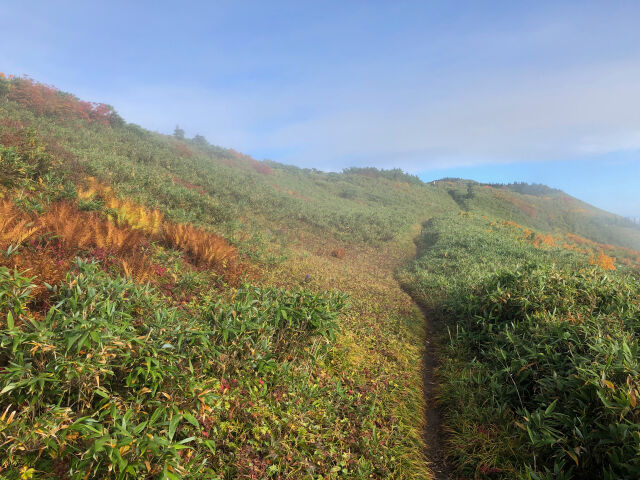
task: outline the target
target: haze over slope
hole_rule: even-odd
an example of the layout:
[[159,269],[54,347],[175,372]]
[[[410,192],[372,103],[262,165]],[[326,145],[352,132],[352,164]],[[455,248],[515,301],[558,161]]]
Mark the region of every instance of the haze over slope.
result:
[[[125,121],[108,105],[90,103],[28,79],[0,77],[0,321],[0,420],[1,466],[14,478],[31,475],[103,478],[112,473],[120,478],[354,478],[431,479],[425,448],[421,369],[424,344],[424,317],[398,282],[395,273],[416,254],[413,240],[426,219],[444,227],[435,255],[440,259],[466,259],[486,233],[506,231],[530,252],[554,250],[592,264],[632,271],[640,262],[640,228],[627,221],[544,186],[480,184],[469,180],[446,179],[427,184],[399,170],[352,168],[336,174],[257,160],[232,150],[210,145],[203,137],[188,139],[154,133]],[[420,298],[433,294],[430,275],[417,272],[425,282]],[[436,239],[427,229],[419,239],[420,253]]]
[[[259,162],[236,151],[209,145],[203,137],[190,140],[161,135],[121,121],[116,113],[107,126],[96,122],[79,127],[73,122],[50,122],[53,113],[41,106],[35,106],[43,115],[34,115],[34,108],[29,109],[28,90],[9,92],[7,82],[3,80],[4,96],[3,116],[27,123],[45,136],[51,136],[71,151],[89,174],[114,184],[119,192],[143,200],[153,207],[161,207],[178,219],[220,225],[232,232],[242,222],[269,223],[283,227],[301,224],[312,230],[329,232],[337,238],[357,239],[369,242],[390,240],[408,226],[435,214],[462,209],[508,217],[525,225],[551,232],[573,232],[603,243],[617,243],[632,248],[640,248],[640,229],[621,217],[594,208],[559,191],[519,186],[489,186],[454,180],[453,184],[438,182],[427,184],[398,170],[387,171],[365,168],[352,168],[340,173],[328,173],[270,162]],[[16,79],[12,83],[25,85],[29,82]]]

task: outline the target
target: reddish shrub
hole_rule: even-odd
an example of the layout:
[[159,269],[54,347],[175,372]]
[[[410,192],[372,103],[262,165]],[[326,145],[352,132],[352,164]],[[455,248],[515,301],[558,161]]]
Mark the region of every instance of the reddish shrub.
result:
[[260,162],[254,159],[250,159],[252,160],[251,165],[253,169],[259,173],[266,175],[270,175],[273,173],[273,169],[268,165],[262,162]]
[[177,155],[182,156],[180,157],[190,158],[194,155],[191,149],[183,143],[179,142],[175,142],[174,144],[173,142],[173,147]]
[[344,258],[346,254],[346,250],[343,248],[336,248],[331,251],[331,255],[336,258],[341,259],[343,259]]
[[205,196],[206,192],[203,187],[193,184],[175,176],[172,177],[173,182],[182,186],[190,190],[196,191],[201,194]]
[[273,169],[268,165],[255,159],[248,155],[239,152],[233,149],[229,149],[230,152],[233,158],[237,159],[246,163],[259,173],[266,175],[269,175],[273,173]]
[[54,117],[62,120],[77,119],[82,119],[99,123],[103,125],[109,125],[116,114],[111,107],[103,103],[85,102],[70,94],[62,92],[55,87],[37,82],[25,76],[11,79],[8,98],[19,103],[35,113]]

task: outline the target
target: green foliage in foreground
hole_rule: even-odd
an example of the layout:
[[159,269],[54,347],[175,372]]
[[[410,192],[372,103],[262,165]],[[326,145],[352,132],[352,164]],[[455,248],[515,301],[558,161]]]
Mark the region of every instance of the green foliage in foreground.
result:
[[366,418],[374,399],[356,398],[339,385],[309,376],[309,365],[322,365],[329,350],[322,337],[333,335],[336,317],[344,306],[343,295],[242,287],[229,303],[204,301],[181,308],[165,306],[167,300],[152,289],[103,272],[97,264],[78,261],[72,274],[52,293],[49,311],[43,318],[28,315],[31,281],[17,272],[0,269],[0,301],[3,313],[0,326],[0,442],[5,445],[0,456],[0,465],[9,479],[36,472],[39,478],[104,478],[110,473],[115,478],[245,478],[277,476],[311,478],[330,473],[362,478],[385,473],[375,464],[380,457],[374,438],[352,438],[348,422]]
[[636,278],[617,272],[607,272],[570,257],[555,249],[539,250],[506,234],[488,233],[482,220],[450,218],[433,220],[424,231],[422,256],[405,275],[405,282],[414,282],[413,292],[445,319],[446,331],[441,346],[441,400],[449,435],[449,452],[461,474],[484,478],[565,479],[632,479],[640,477],[640,349],[640,283]]
[[[472,402],[486,409],[485,420],[494,415],[497,422],[504,422],[512,452],[508,462],[525,478],[581,478],[631,479],[640,477],[640,407],[637,403],[640,396],[640,359],[638,345],[640,329],[640,283],[631,278],[618,277],[596,269],[575,272],[549,267],[532,267],[510,272],[499,273],[482,285],[473,295],[452,304],[452,313],[458,321],[448,346],[468,361],[453,384],[443,391],[443,402],[452,407],[470,399],[469,394],[461,396],[462,391],[472,392]],[[492,428],[478,428],[474,443]],[[458,444],[455,448],[466,449],[470,445]],[[491,468],[505,468],[499,462]]]
[[[155,258],[162,270],[168,267],[172,274],[155,280],[157,288],[141,287],[91,264],[79,263],[64,282],[46,295],[32,293],[32,281],[19,273],[0,269],[0,473],[10,478],[269,478],[421,478],[426,474],[421,455],[417,368],[421,335],[415,331],[416,317],[406,309],[406,298],[385,282],[390,265],[382,258],[383,269],[363,275],[373,264],[353,262],[364,243],[381,246],[386,242],[402,242],[414,225],[431,215],[452,214],[427,226],[421,247],[422,259],[404,277],[415,295],[434,307],[464,297],[499,269],[514,270],[530,262],[579,265],[575,254],[515,242],[507,233],[490,231],[489,222],[456,215],[461,210],[511,221],[546,232],[574,232],[598,240],[640,246],[639,230],[561,193],[528,186],[497,188],[461,180],[425,183],[400,171],[354,168],[337,174],[255,160],[233,151],[209,145],[203,136],[190,141],[151,132],[113,116],[107,124],[69,116],[49,115],[10,99],[0,80],[0,197],[10,198],[22,209],[41,213],[56,199],[77,200],[77,188],[86,186],[88,175],[108,184],[120,197],[161,211],[171,220],[207,226],[228,237],[242,253],[264,266],[287,255],[289,245],[315,261],[335,242],[345,243],[344,282],[336,283],[353,291],[354,308],[341,323],[341,337],[336,337],[336,318],[345,300],[339,295],[249,287],[229,291],[210,274],[183,269],[184,265]],[[476,474],[525,474],[526,463],[539,475],[547,466],[565,471],[574,459],[570,454],[537,453],[516,421],[536,435],[544,433],[532,423],[538,404],[518,403],[497,388],[489,399],[483,383],[473,379],[477,368],[487,382],[496,382],[490,342],[478,350],[479,334],[454,304],[450,312],[461,319],[443,370],[451,389],[448,423],[457,433],[451,437],[462,470]],[[583,455],[575,447],[594,448],[592,439],[575,446],[563,423],[551,446],[573,447],[580,471]],[[317,261],[305,275],[333,289],[333,264]],[[563,413],[558,402],[544,398],[538,400],[549,415]],[[80,209],[106,212],[102,202],[79,200]],[[484,336],[498,332],[499,319],[491,319]],[[295,284],[292,272],[284,272],[283,284]],[[525,334],[545,338],[532,327]]]

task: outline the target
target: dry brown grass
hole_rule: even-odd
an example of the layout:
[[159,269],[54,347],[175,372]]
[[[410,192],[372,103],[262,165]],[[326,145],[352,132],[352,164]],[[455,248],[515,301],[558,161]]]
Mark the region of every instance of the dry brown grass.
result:
[[0,253],[0,265],[20,270],[31,276],[37,276],[35,283],[36,287],[33,292],[36,297],[46,291],[45,283],[54,284],[61,280],[68,267],[70,255],[57,245],[50,248],[22,248],[23,244],[27,243],[35,245],[43,232],[39,219],[22,211],[11,201],[5,201],[0,204],[0,252],[7,252],[10,247],[19,248],[10,255]]
[[186,253],[196,266],[212,269],[219,273],[223,273],[228,279],[234,281],[238,278],[241,268],[239,263],[237,250],[222,237],[211,232],[188,225],[180,224],[166,221],[162,213],[156,210],[151,210],[133,202],[116,197],[112,189],[91,177],[86,180],[87,189],[79,189],[79,197],[86,200],[97,196],[103,199],[107,207],[116,213],[109,217],[116,225],[129,228],[147,235],[150,240],[157,240],[169,247],[178,249]]
[[78,197],[84,201],[100,197],[113,212],[106,218],[98,213],[79,211],[76,202],[61,202],[54,204],[40,216],[24,213],[11,201],[0,202],[0,248],[6,251],[11,246],[17,247],[29,241],[32,249],[23,249],[9,261],[5,259],[4,264],[30,270],[49,284],[58,280],[72,258],[80,251],[98,250],[107,254],[111,265],[116,264],[128,275],[143,283],[153,279],[156,267],[142,249],[154,240],[172,248],[182,250],[196,267],[211,269],[220,274],[232,283],[236,282],[243,268],[239,262],[237,250],[221,236],[193,226],[164,221],[162,213],[116,197],[111,188],[90,177],[85,182],[85,188],[78,188]]
[[116,263],[120,265],[126,273],[131,273],[136,280],[147,281],[152,277],[153,265],[140,248],[148,243],[144,233],[127,227],[120,227],[94,213],[80,212],[74,204],[63,202],[55,204],[41,216],[37,216],[23,212],[11,201],[5,201],[0,204],[0,249],[5,252],[11,247],[19,247],[29,243],[28,248],[22,248],[10,255],[5,255],[0,258],[0,264],[23,271],[36,276],[37,291],[44,290],[44,283],[54,284],[61,280],[68,269],[72,258],[81,250],[101,249],[117,257]]

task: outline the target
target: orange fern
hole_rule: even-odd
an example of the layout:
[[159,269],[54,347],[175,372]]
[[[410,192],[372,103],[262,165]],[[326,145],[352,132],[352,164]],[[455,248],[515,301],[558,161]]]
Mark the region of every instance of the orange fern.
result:
[[163,227],[163,240],[171,247],[178,248],[191,256],[197,266],[207,266],[222,271],[233,266],[237,260],[237,251],[233,246],[229,245],[223,237],[189,225],[170,223],[165,223]]
[[94,213],[80,212],[75,205],[67,203],[57,203],[39,219],[43,230],[53,233],[66,248],[84,249],[97,247],[102,248],[118,253],[131,252],[137,249],[142,245],[147,243],[143,233],[126,227],[120,227]]
[[39,232],[39,227],[35,225],[32,219],[27,215],[19,210],[12,201],[5,201],[0,204],[0,249],[5,250],[10,246],[19,246],[27,240],[35,236]]
[[107,207],[113,211],[108,217],[119,226],[128,226],[134,229],[143,231],[148,234],[155,235],[159,234],[162,226],[163,214],[156,210],[150,210],[143,206],[130,201],[121,199],[116,197],[112,189],[92,177],[86,178],[87,188],[78,188],[78,197],[84,200],[89,200],[97,196],[103,199]]
[[146,255],[132,255],[130,254],[118,259],[118,264],[122,269],[125,276],[129,277],[140,283],[145,283],[153,281],[157,275],[157,267]]

